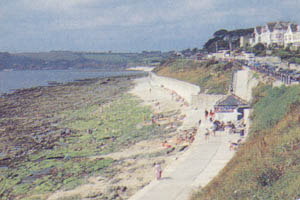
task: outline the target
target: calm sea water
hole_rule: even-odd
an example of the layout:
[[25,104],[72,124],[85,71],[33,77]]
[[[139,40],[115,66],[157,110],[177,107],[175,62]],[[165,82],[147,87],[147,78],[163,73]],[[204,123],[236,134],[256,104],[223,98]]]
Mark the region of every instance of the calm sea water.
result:
[[32,71],[0,71],[0,94],[13,92],[15,89],[29,88],[37,86],[44,86],[48,85],[48,82],[54,81],[62,83],[76,80],[80,79],[110,77],[114,76],[127,75],[140,73],[142,72],[126,71],[107,71],[85,70],[36,70]]

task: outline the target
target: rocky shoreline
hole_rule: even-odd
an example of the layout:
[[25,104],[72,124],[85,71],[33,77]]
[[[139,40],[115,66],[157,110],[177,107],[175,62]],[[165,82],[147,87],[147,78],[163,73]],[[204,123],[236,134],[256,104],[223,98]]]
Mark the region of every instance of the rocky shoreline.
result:
[[[140,105],[141,101],[127,92],[135,86],[132,80],[145,75],[132,75],[130,76],[81,80],[68,83],[18,90],[10,94],[5,94],[0,97],[0,183],[0,199],[64,199],[69,197],[74,199],[126,199],[150,182],[153,178],[152,173],[145,174],[145,170],[151,170],[153,162],[157,161],[164,165],[174,158],[177,152],[183,151],[182,147],[167,149],[159,144],[166,138],[173,137],[181,122],[174,122],[170,128],[168,121],[180,117],[180,112],[175,111],[164,113],[165,119],[158,124],[151,123],[151,118],[160,113],[153,114],[150,107]],[[78,192],[82,188],[91,186],[98,188],[84,190],[92,192]],[[53,193],[60,190],[64,193]]]
[[17,90],[10,94],[5,94],[0,97],[0,142],[1,144],[0,149],[1,153],[0,162],[0,166],[9,166],[15,161],[23,158],[23,157],[40,149],[46,149],[53,148],[53,143],[59,139],[63,135],[64,130],[52,125],[58,123],[63,120],[57,115],[62,111],[70,109],[76,109],[89,104],[102,104],[110,101],[118,96],[118,94],[128,90],[132,85],[129,79],[136,78],[136,76],[127,76],[125,77],[120,77],[97,79],[88,79],[52,86],[44,86],[27,89]]

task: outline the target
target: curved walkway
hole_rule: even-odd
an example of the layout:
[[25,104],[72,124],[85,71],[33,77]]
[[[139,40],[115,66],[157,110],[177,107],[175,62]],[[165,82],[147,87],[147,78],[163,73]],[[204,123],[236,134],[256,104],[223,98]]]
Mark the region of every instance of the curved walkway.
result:
[[[217,132],[216,136],[212,136],[206,141],[204,137],[205,129],[209,127],[210,125],[208,121],[204,119],[204,108],[199,108],[198,110],[194,110],[190,107],[186,108],[182,108],[181,111],[187,115],[186,119],[184,120],[183,127],[186,128],[194,126],[201,118],[202,122],[197,133],[195,140],[189,149],[171,165],[163,170],[163,177],[160,181],[154,180],[129,199],[132,200],[188,200],[192,191],[200,187],[204,186],[212,180],[234,155],[234,152],[229,150],[229,140],[236,141],[240,137],[236,135],[230,135],[224,132]],[[155,98],[167,106],[174,105],[170,99],[166,98],[166,92],[161,87],[153,87],[150,83],[149,78],[142,78],[137,80],[137,84],[134,93],[144,100],[149,102],[149,90],[151,87],[151,95],[155,95]],[[202,105],[206,105],[206,109],[211,109],[214,104],[218,99],[214,101],[208,102]]]

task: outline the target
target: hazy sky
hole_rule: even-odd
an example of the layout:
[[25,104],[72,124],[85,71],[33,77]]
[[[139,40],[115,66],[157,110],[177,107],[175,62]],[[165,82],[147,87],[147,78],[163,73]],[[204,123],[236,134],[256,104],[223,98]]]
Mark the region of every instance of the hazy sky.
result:
[[106,51],[110,50],[120,52],[150,50],[177,50],[196,47],[202,47],[203,43],[217,30],[221,28],[229,29],[246,28],[261,25],[267,22],[279,20],[300,23],[300,0],[0,0],[0,51],[18,52],[29,51],[69,50],[78,51]]

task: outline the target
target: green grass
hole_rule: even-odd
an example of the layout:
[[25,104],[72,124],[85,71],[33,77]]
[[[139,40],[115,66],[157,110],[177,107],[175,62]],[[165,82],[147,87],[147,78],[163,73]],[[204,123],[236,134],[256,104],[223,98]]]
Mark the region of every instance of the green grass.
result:
[[254,106],[254,110],[252,116],[254,125],[252,130],[255,132],[270,128],[279,122],[279,120],[283,118],[290,110],[290,105],[300,100],[299,99],[300,91],[300,87],[296,86],[288,87],[283,86],[279,88],[277,87],[273,88],[266,86],[265,96],[260,99]]
[[[70,110],[62,113],[62,117],[66,120],[58,126],[71,128],[72,132],[71,136],[59,139],[53,149],[43,150],[29,156],[28,160],[20,163],[15,167],[8,169],[0,169],[0,199],[15,198],[28,198],[35,195],[41,195],[50,193],[60,189],[68,190],[85,183],[85,178],[94,175],[105,174],[107,169],[115,163],[111,158],[99,159],[92,159],[89,157],[97,155],[99,156],[121,150],[139,141],[157,136],[162,132],[163,126],[159,127],[152,125],[144,125],[144,119],[150,121],[151,112],[150,107],[146,107],[140,106],[140,100],[130,95],[123,95],[122,98],[113,101],[100,112],[100,106],[96,105],[87,106],[77,110]],[[94,129],[93,135],[87,133],[87,129]],[[53,157],[61,157],[64,159],[56,159]]]
[[300,108],[300,86],[273,88],[271,86],[260,84],[254,91],[254,109],[252,117],[253,121],[251,128],[250,136],[234,157],[215,179],[206,187],[200,190],[193,195],[193,200],[199,199],[203,200],[218,199],[241,199],[245,200],[260,199],[268,200],[279,199],[296,199],[300,198],[300,193],[299,189],[300,185],[300,128],[299,118]]
[[221,62],[211,60],[205,61],[198,61],[183,59],[178,59],[167,62],[161,66],[156,69],[156,73],[159,75],[170,77],[189,82],[200,86],[201,91],[205,91],[209,94],[227,94],[230,86],[232,74],[232,70],[239,69],[239,66],[235,66],[231,63]]

